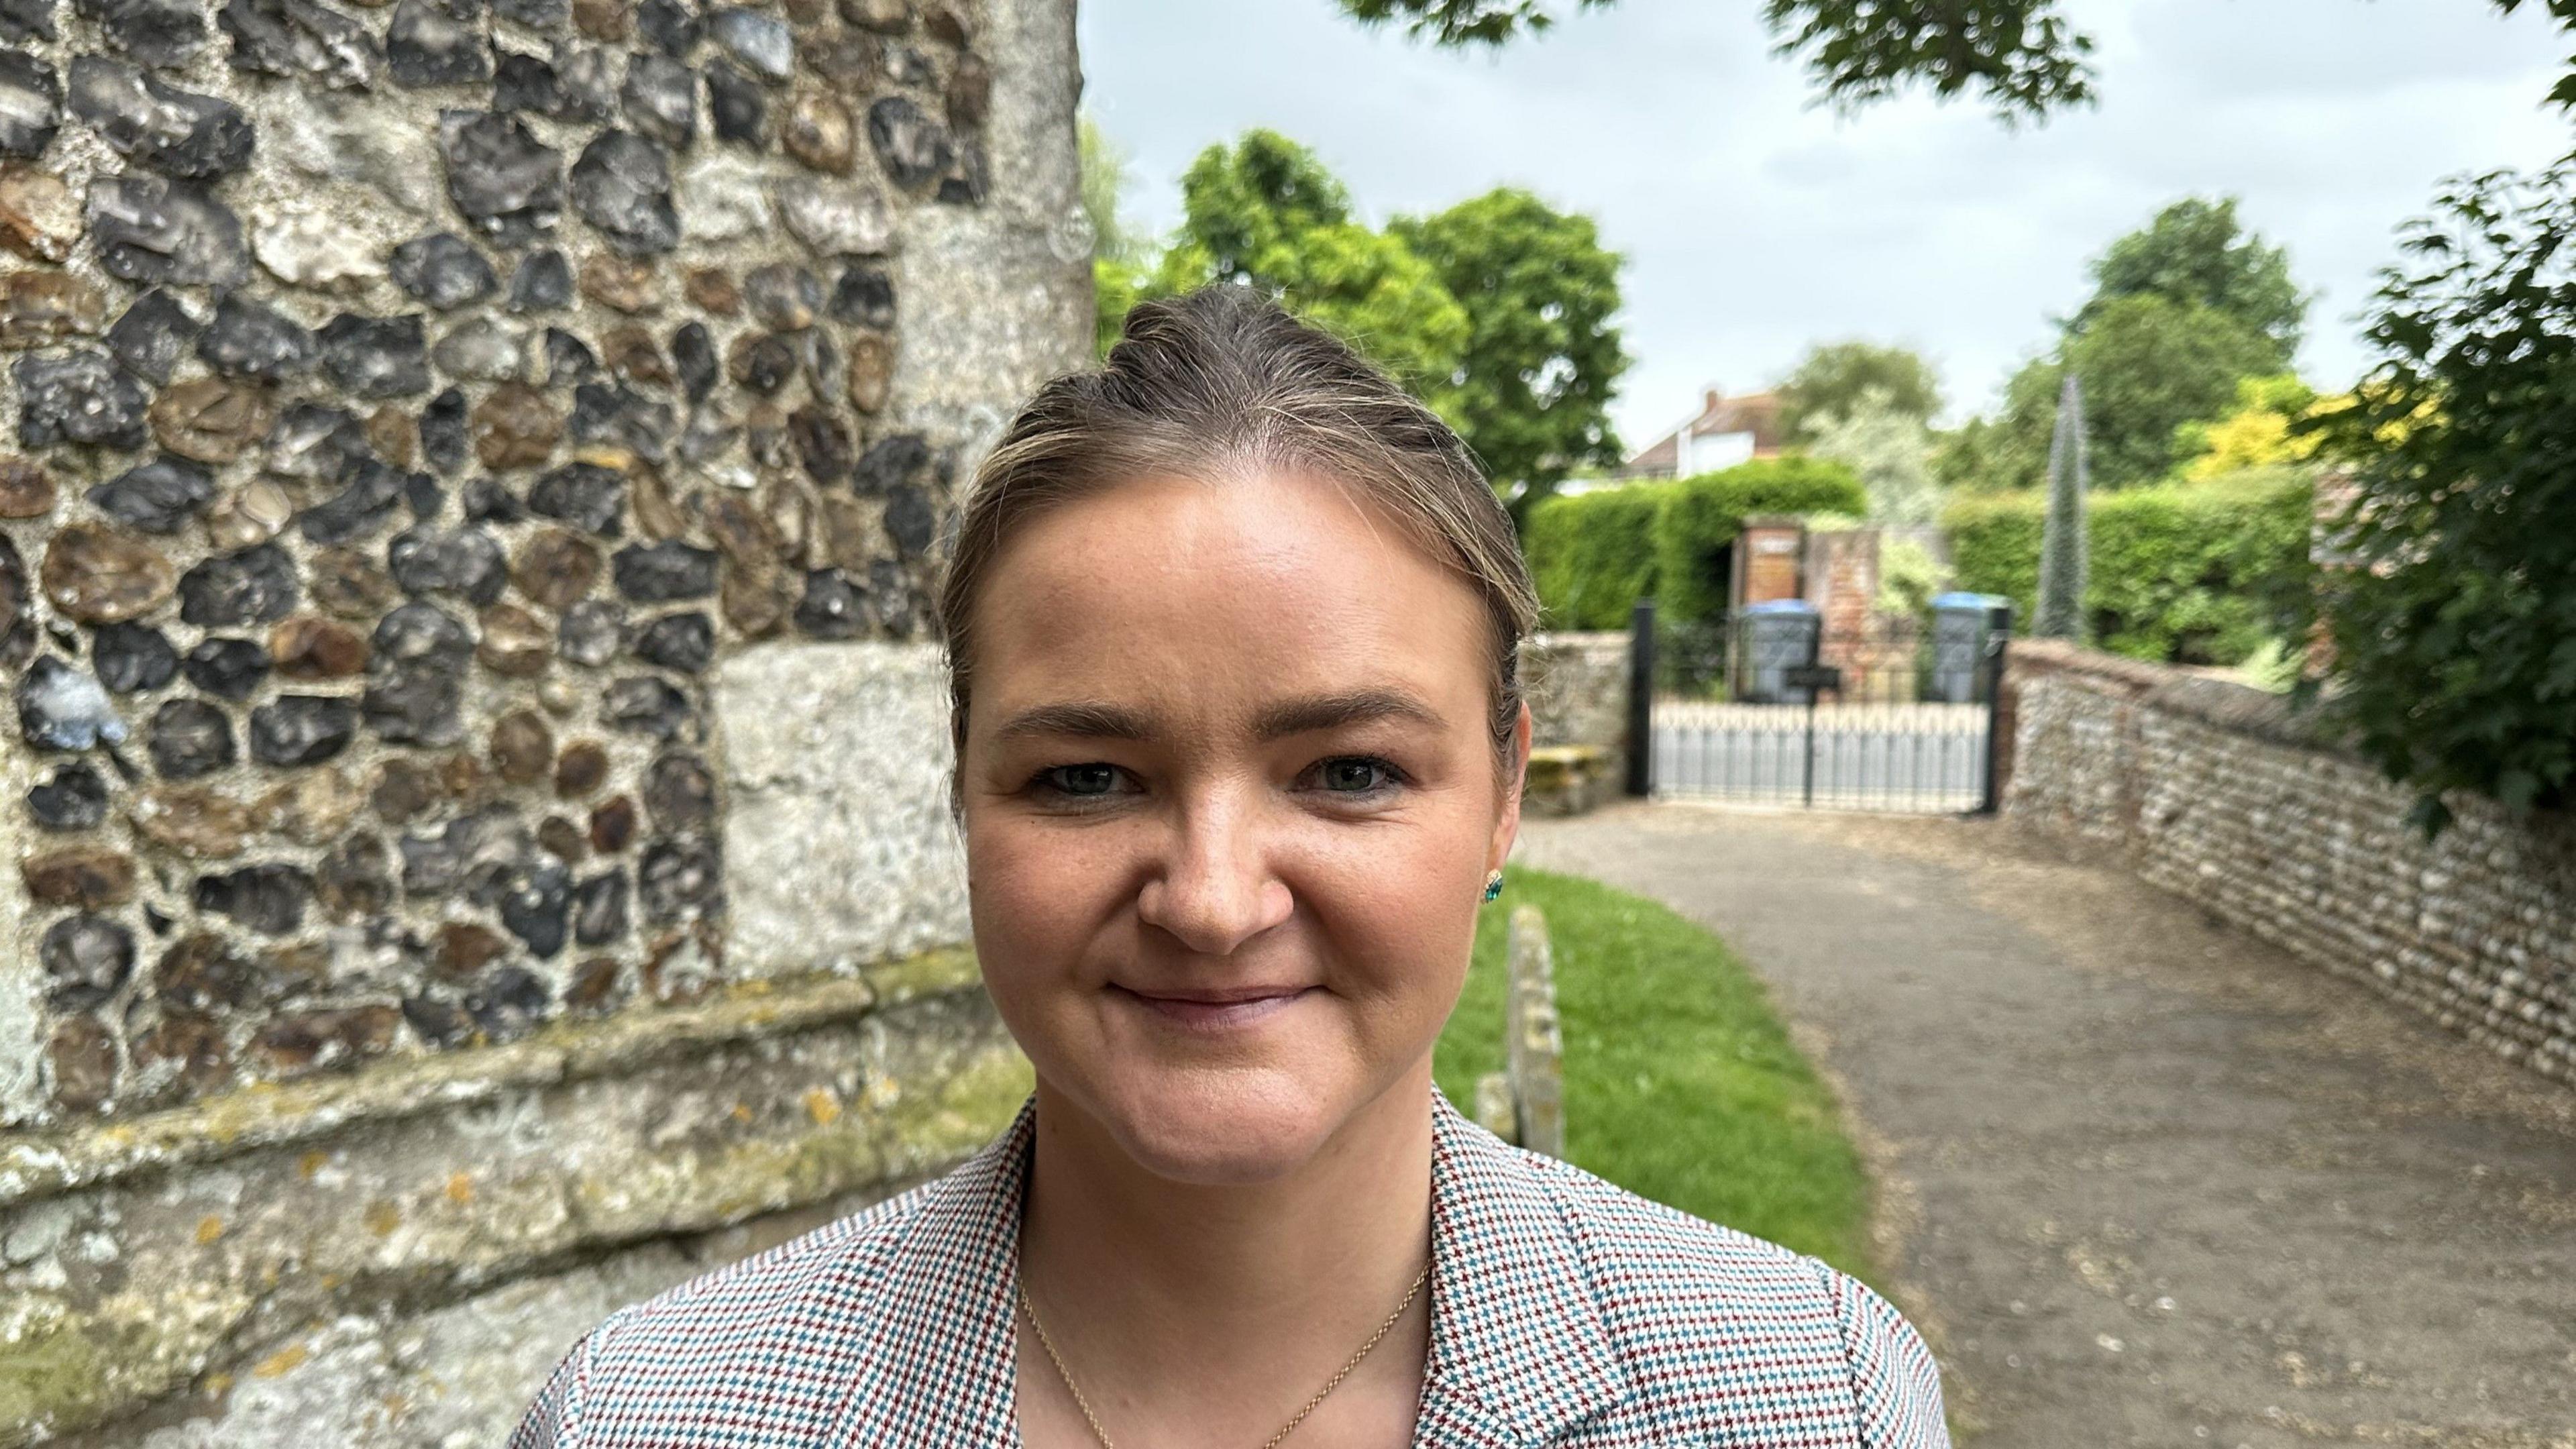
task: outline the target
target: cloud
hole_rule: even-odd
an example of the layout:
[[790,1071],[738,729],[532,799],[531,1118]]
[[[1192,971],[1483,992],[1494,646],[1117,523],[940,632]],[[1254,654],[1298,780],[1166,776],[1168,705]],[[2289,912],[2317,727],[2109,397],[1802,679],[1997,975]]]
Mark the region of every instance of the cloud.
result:
[[2350,318],[2366,299],[2400,221],[2423,210],[2439,178],[2467,169],[2545,163],[2576,143],[2566,118],[2540,105],[2569,46],[2536,7],[2508,22],[2474,0],[2101,0],[2069,7],[2099,37],[2102,104],[2034,128],[2006,128],[1975,107],[1908,96],[1847,119],[1815,104],[1802,66],[1772,57],[1755,0],[1625,0],[1498,53],[1445,53],[1349,23],[1329,0],[1082,0],[1080,22],[1088,105],[1137,160],[1136,214],[1160,229],[1179,217],[1178,176],[1199,149],[1263,124],[1315,147],[1371,217],[1439,208],[1501,184],[1520,185],[1599,220],[1605,242],[1628,256],[1622,326],[1636,359],[1614,412],[1630,442],[1642,442],[1683,413],[1705,383],[1747,389],[1781,375],[1812,342],[1855,335],[1906,342],[1937,358],[1960,410],[1981,408],[2087,292],[2086,262],[2181,194],[2239,194],[2247,220],[2290,251],[2299,278],[2321,293],[2301,365],[2320,383],[2345,382],[2366,365]]

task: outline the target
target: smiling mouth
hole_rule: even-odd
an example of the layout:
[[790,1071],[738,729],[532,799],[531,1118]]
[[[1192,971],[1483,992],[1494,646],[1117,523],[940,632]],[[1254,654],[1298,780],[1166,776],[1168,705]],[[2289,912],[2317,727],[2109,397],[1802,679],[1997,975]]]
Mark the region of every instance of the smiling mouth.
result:
[[1170,993],[1148,993],[1112,983],[1107,989],[1114,997],[1136,1005],[1166,1023],[1187,1029],[1206,1031],[1247,1027],[1268,1017],[1320,989],[1316,987],[1259,987],[1199,990]]

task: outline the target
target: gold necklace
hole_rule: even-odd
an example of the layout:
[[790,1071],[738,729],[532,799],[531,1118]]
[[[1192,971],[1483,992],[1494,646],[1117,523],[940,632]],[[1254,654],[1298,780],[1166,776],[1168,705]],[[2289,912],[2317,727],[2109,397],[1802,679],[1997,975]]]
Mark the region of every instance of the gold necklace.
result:
[[[1399,1305],[1356,1352],[1328,1380],[1260,1449],[1276,1449],[1347,1376],[1353,1371],[1403,1317],[1430,1277],[1431,1265],[1428,1260]],[[1114,1449],[1114,1444],[1078,1386],[1039,1318],[1024,1281],[1018,1285],[1018,1303],[1045,1352],[1076,1403],[1102,1449]]]

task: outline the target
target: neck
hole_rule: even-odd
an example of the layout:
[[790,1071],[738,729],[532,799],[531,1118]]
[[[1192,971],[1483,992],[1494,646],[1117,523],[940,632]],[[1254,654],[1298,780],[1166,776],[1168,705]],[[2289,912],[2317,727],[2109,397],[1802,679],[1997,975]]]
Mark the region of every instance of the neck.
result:
[[[1039,1081],[1033,1169],[1022,1224],[1020,1270],[1049,1330],[1075,1363],[1118,1378],[1085,1391],[1154,1400],[1182,1390],[1203,1395],[1236,1381],[1266,1398],[1331,1373],[1393,1311],[1423,1267],[1430,1239],[1432,1128],[1428,1058],[1346,1122],[1311,1159],[1279,1177],[1257,1183],[1211,1185],[1171,1181],[1140,1167],[1092,1116]],[[1399,1333],[1375,1353],[1420,1362],[1423,1339]],[[1410,1315],[1428,1325],[1426,1284]]]

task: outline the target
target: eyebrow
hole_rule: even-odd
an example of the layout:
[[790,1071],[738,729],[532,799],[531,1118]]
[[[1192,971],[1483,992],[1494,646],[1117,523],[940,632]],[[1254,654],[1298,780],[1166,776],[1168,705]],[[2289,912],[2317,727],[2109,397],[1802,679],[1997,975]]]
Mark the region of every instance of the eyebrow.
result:
[[[1264,742],[1382,720],[1406,721],[1439,730],[1447,727],[1444,718],[1418,695],[1399,689],[1374,688],[1281,701],[1265,707],[1255,718],[1255,735]],[[1154,719],[1142,711],[1102,702],[1075,701],[1036,705],[1011,716],[994,733],[998,743],[1033,737],[1059,736],[1146,741],[1157,737]]]

